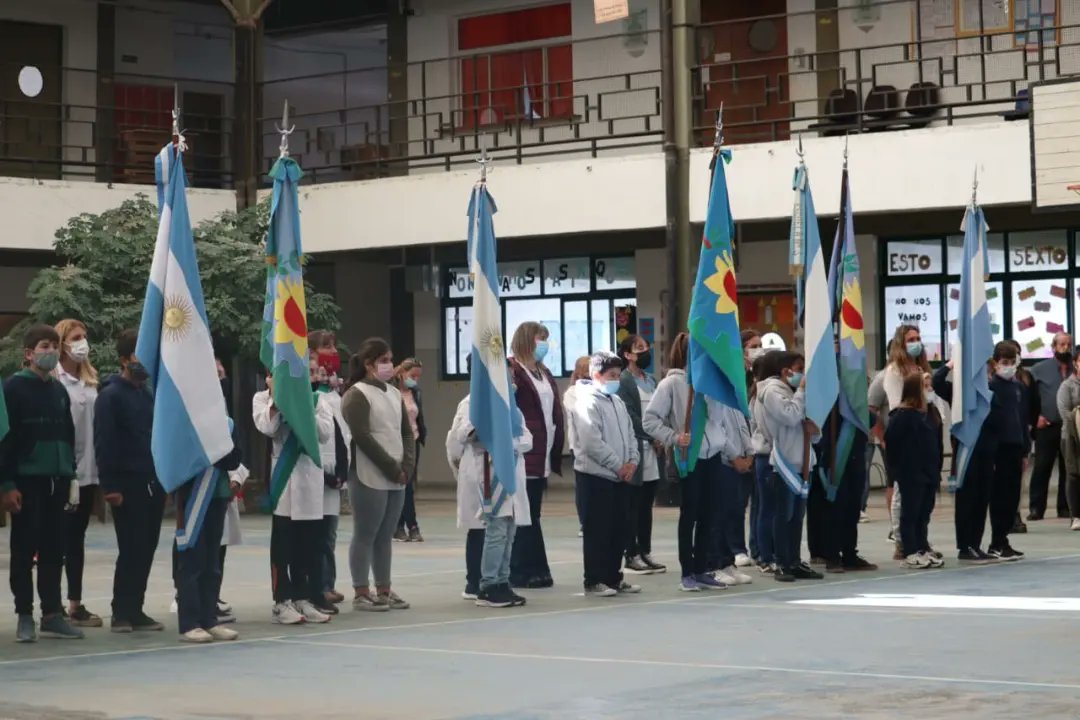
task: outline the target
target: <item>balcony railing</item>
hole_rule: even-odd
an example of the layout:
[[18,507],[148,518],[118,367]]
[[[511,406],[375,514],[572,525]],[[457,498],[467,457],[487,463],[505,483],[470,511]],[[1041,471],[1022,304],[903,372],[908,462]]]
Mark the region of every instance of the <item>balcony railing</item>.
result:
[[[232,117],[233,84],[195,79],[126,74],[100,74],[90,70],[62,67],[37,67],[42,76],[41,93],[28,98],[19,87],[7,86],[0,94],[0,175],[45,179],[80,179],[114,183],[154,184],[154,157],[171,137],[171,113],[175,84],[180,90],[185,135],[189,148],[185,162],[189,180],[196,187],[231,187]],[[15,77],[21,68],[4,68],[6,77]]]

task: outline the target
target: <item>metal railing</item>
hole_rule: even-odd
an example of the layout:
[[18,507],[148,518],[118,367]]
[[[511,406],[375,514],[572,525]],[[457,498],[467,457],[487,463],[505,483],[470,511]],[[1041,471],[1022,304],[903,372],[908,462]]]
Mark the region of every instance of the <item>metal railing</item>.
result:
[[[154,184],[154,157],[170,139],[174,84],[179,89],[183,107],[183,122],[188,148],[185,165],[190,183],[196,187],[227,188],[232,186],[232,83],[124,73],[104,74],[79,68],[38,66],[43,80],[40,94],[28,98],[17,85],[4,88],[0,95],[0,175],[43,179],[95,180],[99,182]],[[8,77],[16,76],[21,68],[3,68]]]
[[[277,135],[273,127],[285,99],[297,107],[295,132],[291,140],[292,153],[298,155],[310,182],[373,178],[415,172],[450,169],[472,163],[483,143],[493,159],[522,163],[555,155],[591,157],[661,146],[660,36],[656,30],[643,32],[577,40],[554,41],[510,50],[415,61],[398,67],[380,67],[266,81],[262,87],[261,148],[267,168],[277,155]],[[402,100],[369,100],[372,88],[394,91],[393,77],[406,78],[399,86]],[[317,83],[322,91],[312,92]]]
[[[1030,30],[994,26],[995,19],[983,13],[985,3],[976,3],[979,17],[939,16],[932,12],[942,4],[918,0],[887,0],[881,2],[826,11],[816,10],[702,24],[696,28],[698,61],[694,69],[695,135],[701,145],[711,144],[715,113],[723,101],[726,142],[732,143],[778,141],[804,131],[829,135],[960,123],[993,117],[1015,119],[1027,117],[1026,88],[1030,82],[1080,74],[1080,25],[1055,24]],[[816,50],[818,25],[837,27],[838,49]],[[746,37],[761,50],[749,53],[733,40]],[[893,38],[906,32],[910,37],[898,41]]]

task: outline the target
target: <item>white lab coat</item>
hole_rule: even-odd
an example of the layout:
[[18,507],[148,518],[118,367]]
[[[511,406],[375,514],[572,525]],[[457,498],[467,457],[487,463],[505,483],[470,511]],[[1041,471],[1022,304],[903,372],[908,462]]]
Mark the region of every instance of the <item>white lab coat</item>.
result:
[[[457,495],[458,527],[464,529],[483,529],[485,525],[482,513],[482,503],[485,451],[474,438],[469,437],[474,428],[469,417],[470,399],[467,395],[459,404],[450,430],[446,440],[447,459],[457,482]],[[516,491],[509,501],[504,502],[496,516],[502,517],[513,517],[516,526],[531,525],[530,507],[527,493],[524,454],[531,450],[533,439],[522,418],[522,435],[515,439],[516,471]],[[515,406],[514,411],[520,413]]]
[[[325,400],[331,409],[334,421],[342,435],[346,448],[351,448],[351,433],[343,418],[341,411],[341,397],[334,389],[321,394],[320,398]],[[333,474],[336,470],[336,450],[334,433],[332,432],[327,441],[320,443],[320,452],[323,473]],[[341,509],[341,489],[332,488],[324,484],[324,516],[339,516]]]
[[[322,467],[302,452],[274,511],[274,515],[299,520],[321,520],[324,515],[324,484]],[[272,401],[268,391],[263,390],[253,397],[253,418],[256,429],[273,439],[272,463],[276,464],[284,444],[291,430],[282,421],[282,416],[279,411],[271,415]],[[333,411],[323,395],[315,405],[315,416],[318,442],[323,443],[333,436]]]
[[[239,545],[243,542],[240,522],[239,501],[235,496],[229,499],[226,511],[223,535],[221,544],[224,546]],[[249,470],[242,464],[236,469],[228,473],[231,491],[233,485],[243,486],[249,476]]]

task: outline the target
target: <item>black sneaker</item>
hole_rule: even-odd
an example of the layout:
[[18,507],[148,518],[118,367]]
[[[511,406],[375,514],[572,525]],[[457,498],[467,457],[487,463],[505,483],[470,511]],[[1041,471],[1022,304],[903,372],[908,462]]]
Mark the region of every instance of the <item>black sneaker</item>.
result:
[[845,573],[846,569],[842,563],[838,560],[831,560],[826,562],[826,572],[832,574],[838,574]]
[[410,529],[408,533],[408,542],[424,542],[424,539],[418,527]]
[[[103,623],[100,617],[88,611],[84,605],[81,604],[76,607],[75,611],[70,614],[69,620],[72,625],[78,627],[101,627]],[[69,617],[65,610],[64,617]]]
[[131,621],[121,618],[114,617],[112,619],[110,628],[111,632],[124,634],[133,632],[133,625]]
[[779,582],[786,582],[784,583],[794,582],[797,578],[792,569],[790,568],[777,567],[776,571],[773,574],[775,580]]
[[503,586],[510,595],[513,601],[513,606],[517,607],[526,605],[527,599],[524,597],[515,593],[508,584]]
[[643,575],[652,574],[656,571],[643,561],[640,556],[636,556],[626,559],[624,566],[624,572],[628,574],[634,574]]
[[845,571],[875,571],[879,569],[877,565],[868,561],[860,556],[856,555],[853,560],[845,561],[844,565]]
[[666,565],[656,562],[649,553],[641,555],[641,559],[653,572],[658,574],[662,573],[666,573],[667,569]]
[[396,542],[409,542],[409,536],[404,528],[398,528],[394,534],[392,539]]
[[971,548],[966,548],[958,552],[958,560],[965,562],[977,562],[981,560],[977,552]]
[[1007,559],[1014,560],[1020,560],[1026,557],[1024,553],[1014,548],[1006,541],[1003,550],[1003,556],[1007,556]]
[[163,631],[165,628],[163,624],[144,614],[140,613],[137,617],[132,620],[131,626],[133,631],[138,632],[152,632]]
[[478,607],[501,608],[511,607],[514,603],[513,597],[509,587],[498,585],[481,590],[475,602]]
[[84,635],[82,631],[72,626],[60,613],[41,618],[39,635],[43,638],[64,639],[83,639]]
[[22,614],[18,616],[16,638],[16,643],[34,643],[38,639],[36,627],[33,616],[29,614]]
[[791,569],[792,574],[798,579],[812,579],[816,580],[823,579],[824,575],[818,572],[805,563],[800,563],[799,565]]
[[1028,528],[1026,524],[1020,518],[1018,514],[1013,525],[1009,532],[1011,534],[1025,534],[1028,532]]
[[524,585],[516,585],[519,587],[524,587],[528,589],[544,589],[553,587],[554,582],[551,576],[538,576],[530,578]]
[[331,615],[335,615],[339,614],[339,610],[337,606],[327,601],[323,598],[319,598],[318,602],[313,602],[312,604],[316,609],[325,614]]

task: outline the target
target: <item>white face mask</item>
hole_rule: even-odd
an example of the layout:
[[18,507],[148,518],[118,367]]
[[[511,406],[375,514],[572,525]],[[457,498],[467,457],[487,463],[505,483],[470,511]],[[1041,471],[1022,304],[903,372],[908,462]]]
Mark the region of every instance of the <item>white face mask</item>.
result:
[[926,392],[926,399],[928,403],[932,403],[936,400],[937,396],[934,390],[930,390]]
[[766,349],[762,347],[758,347],[756,348],[749,348],[747,351],[747,356],[748,360],[752,363],[765,354]]
[[81,339],[67,344],[68,354],[76,361],[81,363],[87,359],[89,355],[90,349],[89,342],[85,339]]

